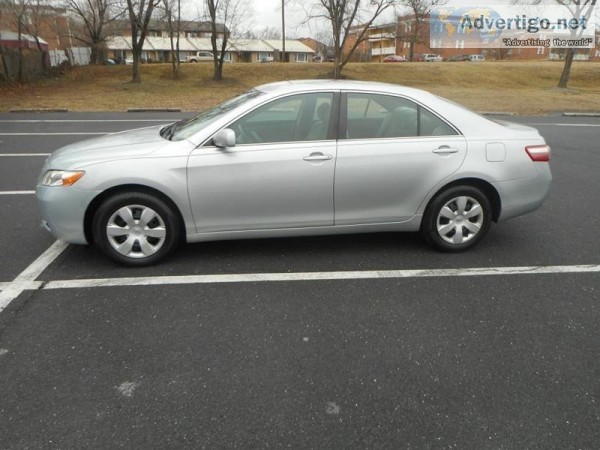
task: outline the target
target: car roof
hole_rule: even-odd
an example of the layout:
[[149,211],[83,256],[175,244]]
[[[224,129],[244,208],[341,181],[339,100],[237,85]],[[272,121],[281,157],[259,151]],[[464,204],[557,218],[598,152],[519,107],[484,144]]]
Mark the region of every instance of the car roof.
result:
[[414,97],[433,96],[429,92],[422,90],[394,84],[378,82],[347,80],[337,80],[330,79],[326,80],[293,80],[270,83],[259,86],[256,89],[266,93],[273,94],[299,92],[309,90],[321,91],[324,90],[347,90],[370,91],[399,94]]

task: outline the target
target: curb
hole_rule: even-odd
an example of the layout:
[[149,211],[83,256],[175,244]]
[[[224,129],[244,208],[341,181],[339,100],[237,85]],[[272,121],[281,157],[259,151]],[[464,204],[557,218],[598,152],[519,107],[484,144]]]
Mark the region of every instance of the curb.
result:
[[600,112],[563,112],[562,115],[566,117],[600,117]]
[[516,114],[514,113],[510,112],[506,112],[486,111],[478,111],[479,114],[484,115],[506,116],[513,116]]
[[181,112],[181,109],[177,108],[131,108],[127,109],[128,114],[129,113],[148,112]]
[[64,113],[68,112],[68,108],[38,108],[36,109],[12,109],[8,111],[11,113]]

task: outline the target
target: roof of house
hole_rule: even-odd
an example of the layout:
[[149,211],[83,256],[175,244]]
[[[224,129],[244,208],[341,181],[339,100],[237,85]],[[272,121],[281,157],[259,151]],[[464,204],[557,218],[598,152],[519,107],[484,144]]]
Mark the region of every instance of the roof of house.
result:
[[[286,38],[285,45],[286,52],[301,53],[315,53],[315,51],[309,47],[298,40],[287,40]],[[274,49],[281,50],[283,49],[283,44],[282,40],[279,39],[275,40],[262,40]]]
[[[256,52],[271,52],[282,49],[282,42],[278,40],[236,39],[230,39],[226,51]],[[179,43],[180,51],[212,51],[212,44],[210,38],[185,38],[181,37]],[[167,51],[171,50],[170,38],[156,37],[149,36],[145,38],[143,49],[146,51]],[[106,39],[106,48],[110,50],[131,50],[131,38],[124,36],[113,36]],[[297,53],[316,53],[311,48],[296,40],[286,40],[286,52]],[[218,46],[220,47],[221,43],[219,39]]]
[[[19,36],[17,32],[6,30],[0,30],[0,41],[19,41]],[[36,42],[36,38],[28,34],[22,33],[21,36],[21,41]],[[40,37],[38,37],[41,44],[48,44],[45,40]]]

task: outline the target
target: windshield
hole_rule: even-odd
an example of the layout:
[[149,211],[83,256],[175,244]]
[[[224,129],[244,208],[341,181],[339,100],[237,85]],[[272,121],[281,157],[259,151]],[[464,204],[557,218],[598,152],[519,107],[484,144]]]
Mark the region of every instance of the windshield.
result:
[[230,111],[246,102],[263,94],[263,92],[253,89],[243,94],[233,98],[202,112],[193,118],[181,121],[173,124],[162,129],[160,135],[169,140],[177,141],[185,139],[193,135],[205,127],[217,120],[225,114]]

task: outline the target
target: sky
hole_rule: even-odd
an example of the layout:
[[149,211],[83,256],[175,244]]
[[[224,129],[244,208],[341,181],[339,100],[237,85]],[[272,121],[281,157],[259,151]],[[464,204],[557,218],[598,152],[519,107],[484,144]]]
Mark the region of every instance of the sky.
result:
[[[304,37],[314,35],[314,31],[324,27],[315,23],[303,24],[301,23],[306,20],[307,14],[301,6],[303,4],[310,4],[312,0],[286,0],[286,35],[293,37]],[[255,12],[251,26],[255,31],[259,31],[267,27],[267,26],[281,28],[281,0],[254,0],[254,10]],[[513,0],[495,0],[491,1],[487,0],[471,1],[449,0],[446,4],[500,4],[509,2]],[[392,9],[388,9],[376,22],[381,23],[392,22],[394,17],[394,13]]]

